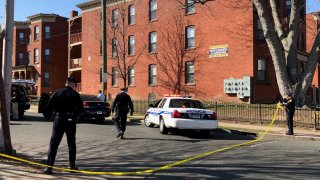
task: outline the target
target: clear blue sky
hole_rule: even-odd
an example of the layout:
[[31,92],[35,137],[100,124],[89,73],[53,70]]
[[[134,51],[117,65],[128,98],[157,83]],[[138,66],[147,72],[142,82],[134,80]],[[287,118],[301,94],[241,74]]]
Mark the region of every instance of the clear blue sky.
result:
[[[15,18],[13,18],[17,21],[23,21],[28,20],[27,17],[35,14],[42,13],[54,13],[62,16],[69,17],[69,13],[72,9],[80,11],[76,6],[76,5],[81,3],[91,1],[89,0],[15,0]],[[320,0],[307,0],[307,13],[308,13],[316,11],[320,11]],[[5,0],[0,0],[0,22],[4,21],[3,15],[4,17],[4,4]]]

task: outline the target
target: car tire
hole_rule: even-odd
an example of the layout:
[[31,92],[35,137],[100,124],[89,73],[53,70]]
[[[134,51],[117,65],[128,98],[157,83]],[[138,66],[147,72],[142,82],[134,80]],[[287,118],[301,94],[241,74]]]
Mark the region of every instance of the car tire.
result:
[[19,115],[18,119],[21,119],[24,115],[24,110],[20,109],[19,110],[18,115]]
[[150,122],[149,115],[147,115],[149,114],[145,115],[144,122],[145,126],[148,127],[154,127],[154,124]]
[[159,125],[160,133],[163,134],[168,134],[168,128],[165,126],[164,121],[161,117]]

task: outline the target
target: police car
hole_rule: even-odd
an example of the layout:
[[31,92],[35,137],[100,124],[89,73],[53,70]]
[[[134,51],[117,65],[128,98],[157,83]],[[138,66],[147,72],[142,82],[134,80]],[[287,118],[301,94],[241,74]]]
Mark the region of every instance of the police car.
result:
[[202,103],[199,100],[193,99],[191,97],[167,96],[157,101],[154,105],[151,104],[145,115],[144,122],[147,127],[159,126],[160,132],[162,134],[166,134],[172,129],[188,129],[199,130],[205,134],[209,134],[210,130],[218,128],[218,123],[217,116],[216,112],[206,109]]

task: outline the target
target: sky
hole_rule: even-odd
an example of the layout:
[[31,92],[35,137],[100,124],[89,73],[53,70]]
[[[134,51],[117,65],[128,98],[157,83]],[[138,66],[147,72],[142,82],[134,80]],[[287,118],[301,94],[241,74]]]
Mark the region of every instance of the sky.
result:
[[[27,17],[35,14],[42,13],[48,13],[48,14],[52,13],[60,15],[60,16],[69,17],[69,14],[70,10],[76,10],[81,11],[75,6],[78,4],[90,1],[91,0],[14,0],[15,2],[15,15],[14,20],[17,21],[24,21],[28,20]],[[320,0],[307,0],[307,13],[318,11],[320,11]],[[0,0],[0,23],[3,23],[4,19],[4,6],[5,0]]]

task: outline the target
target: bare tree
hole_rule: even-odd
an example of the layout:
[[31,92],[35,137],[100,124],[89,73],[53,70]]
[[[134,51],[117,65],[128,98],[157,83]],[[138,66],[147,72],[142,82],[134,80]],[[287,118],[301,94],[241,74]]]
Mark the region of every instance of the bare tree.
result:
[[[130,47],[129,33],[128,28],[129,30],[128,19],[128,5],[127,1],[122,1],[116,8],[109,12],[109,19],[107,20],[109,29],[108,34],[108,44],[110,44],[112,48],[111,56],[116,62],[116,66],[118,71],[118,75],[123,81],[124,87],[127,87],[128,79],[130,74],[129,73],[130,69],[133,68],[140,58],[143,51],[147,46],[142,42],[143,44],[140,49],[135,49],[136,46]],[[133,35],[133,42],[136,43]],[[131,48],[130,50],[129,52],[129,48]]]
[[[195,60],[197,55],[196,50],[197,49],[195,46],[193,51],[188,51],[185,46],[185,27],[191,24],[183,20],[183,15],[179,12],[172,16],[172,21],[169,26],[159,31],[159,35],[162,37],[158,49],[159,49],[155,59],[153,60],[159,67],[161,72],[157,78],[160,81],[159,86],[163,87],[168,90],[175,94],[180,94],[183,92],[186,94],[195,93],[194,88],[190,88],[190,86],[186,86],[184,82],[185,78],[184,74],[186,70],[185,67],[186,60]],[[196,44],[201,44],[200,42]]]

